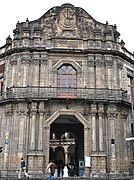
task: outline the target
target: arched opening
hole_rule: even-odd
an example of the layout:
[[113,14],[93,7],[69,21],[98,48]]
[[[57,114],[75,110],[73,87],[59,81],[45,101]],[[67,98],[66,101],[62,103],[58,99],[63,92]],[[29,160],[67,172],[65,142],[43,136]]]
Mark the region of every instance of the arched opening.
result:
[[[78,175],[79,173],[79,161],[82,160],[84,161],[84,125],[73,115],[60,115],[51,123],[50,128],[50,146],[53,150],[53,153],[50,153],[50,157],[48,158],[52,159],[53,158],[55,162],[58,166],[66,165],[70,163],[74,165],[75,167],[75,174]],[[54,153],[54,157],[53,155]]]

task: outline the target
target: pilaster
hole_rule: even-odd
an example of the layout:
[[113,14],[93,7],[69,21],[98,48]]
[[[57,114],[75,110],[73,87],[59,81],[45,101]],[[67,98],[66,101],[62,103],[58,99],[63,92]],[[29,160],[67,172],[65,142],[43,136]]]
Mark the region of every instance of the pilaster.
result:
[[96,120],[97,106],[96,104],[91,104],[91,116],[92,126],[91,124],[92,128],[91,127],[92,131],[92,151],[96,151],[97,146],[96,141],[97,140],[96,135]]
[[110,171],[110,173],[112,173],[116,172],[116,154],[115,137],[116,133],[115,135],[116,132],[115,131],[116,123],[115,125],[117,115],[116,108],[113,104],[113,107],[111,104],[111,106],[109,105],[107,109],[108,126],[107,132],[108,130],[108,136],[107,136],[109,144],[108,142],[108,146],[109,152],[112,152],[109,155],[108,160],[108,164],[107,162],[108,168]]
[[10,150],[10,146],[9,141],[10,143],[10,129],[12,118],[13,113],[12,106],[8,105],[10,106],[7,106],[4,112],[5,113],[6,121],[6,125],[5,130],[6,128],[5,133],[5,141],[4,156],[4,163],[3,161],[4,165],[3,163],[4,170],[7,170],[9,165],[9,158]]
[[49,147],[50,133],[50,126],[47,126],[45,123],[44,130],[44,134],[43,139],[44,137],[43,151],[45,154],[45,165],[44,163],[45,167],[46,168],[49,162]]
[[103,151],[104,149],[104,140],[103,135],[104,129],[103,131],[104,126],[103,122],[104,124],[104,105],[103,104],[99,104],[98,107],[98,114],[99,128],[99,151]]

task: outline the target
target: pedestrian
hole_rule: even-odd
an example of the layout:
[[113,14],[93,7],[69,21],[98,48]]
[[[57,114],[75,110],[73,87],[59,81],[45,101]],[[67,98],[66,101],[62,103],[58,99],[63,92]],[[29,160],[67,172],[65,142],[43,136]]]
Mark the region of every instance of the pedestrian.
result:
[[74,165],[70,163],[69,164],[67,167],[68,167],[68,175],[70,176],[74,176]]
[[68,177],[68,169],[66,164],[64,167],[64,168],[63,172],[64,170],[63,177]]
[[24,174],[28,179],[29,177],[29,176],[27,172],[26,171],[26,166],[25,161],[22,157],[21,160],[21,165],[18,177],[20,180],[21,178],[22,173],[24,173]]
[[46,169],[48,172],[49,170],[49,176],[48,180],[54,180],[55,179],[54,175],[56,167],[56,166],[53,160],[51,160]]

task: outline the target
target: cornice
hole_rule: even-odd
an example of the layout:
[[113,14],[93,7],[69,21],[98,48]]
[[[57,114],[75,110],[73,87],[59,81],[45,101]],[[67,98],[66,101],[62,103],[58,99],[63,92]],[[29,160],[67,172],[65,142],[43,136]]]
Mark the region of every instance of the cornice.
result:
[[58,53],[62,54],[67,53],[74,54],[74,53],[87,55],[90,54],[96,54],[107,55],[118,56],[124,59],[133,64],[134,64],[134,60],[129,57],[123,53],[119,51],[114,50],[110,50],[96,49],[72,49],[56,48],[47,49],[44,47],[24,47],[20,48],[14,48],[0,55],[0,59],[7,56],[11,56],[9,55],[25,52],[31,52],[29,53],[38,52],[45,52],[49,54],[51,53],[55,53],[58,54]]

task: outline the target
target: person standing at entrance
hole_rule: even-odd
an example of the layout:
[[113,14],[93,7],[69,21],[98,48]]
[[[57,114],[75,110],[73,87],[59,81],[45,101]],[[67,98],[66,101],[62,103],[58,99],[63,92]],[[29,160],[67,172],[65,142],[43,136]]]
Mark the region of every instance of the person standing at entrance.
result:
[[47,170],[49,170],[49,179],[47,180],[54,180],[55,179],[54,175],[56,167],[56,166],[53,160],[48,164],[48,165],[46,169]]
[[24,173],[24,174],[28,179],[29,177],[29,176],[27,172],[26,173],[26,168],[25,161],[22,157],[21,160],[21,165],[18,177],[20,180],[21,178],[22,173]]

